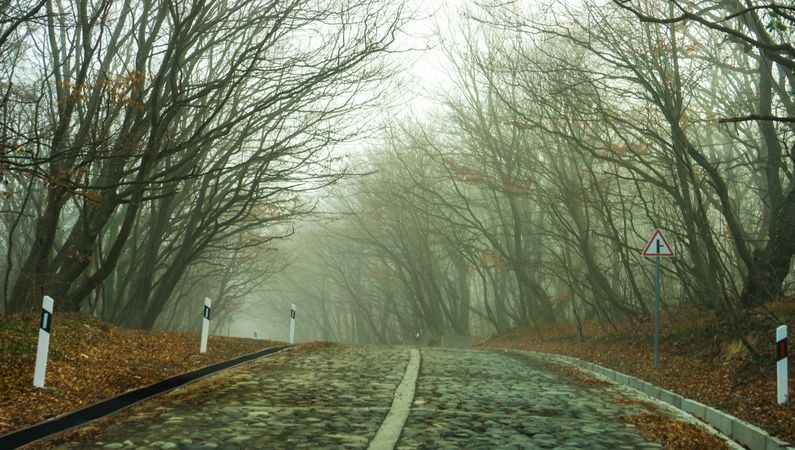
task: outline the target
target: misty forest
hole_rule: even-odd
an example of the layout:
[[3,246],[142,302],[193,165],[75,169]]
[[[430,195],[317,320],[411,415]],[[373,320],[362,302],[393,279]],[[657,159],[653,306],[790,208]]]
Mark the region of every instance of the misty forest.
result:
[[[605,331],[625,322],[648,322],[653,315],[654,261],[641,255],[654,229],[661,228],[677,255],[662,263],[663,310],[682,306],[717,314],[752,354],[755,348],[744,339],[760,322],[748,312],[793,295],[795,238],[795,5],[792,1],[631,0],[431,2],[376,0],[132,0],[0,1],[0,292],[4,313],[39,312],[43,294],[55,298],[57,312],[84,312],[109,322],[135,328],[198,331],[204,296],[213,299],[212,333],[284,337],[290,303],[298,306],[299,339],[400,344],[420,336],[460,335],[489,336],[523,326],[535,331],[551,324],[596,321]],[[412,67],[429,53],[444,70],[432,87],[412,79]],[[405,100],[411,91],[424,97],[422,104]],[[433,32],[416,31],[420,21]]]

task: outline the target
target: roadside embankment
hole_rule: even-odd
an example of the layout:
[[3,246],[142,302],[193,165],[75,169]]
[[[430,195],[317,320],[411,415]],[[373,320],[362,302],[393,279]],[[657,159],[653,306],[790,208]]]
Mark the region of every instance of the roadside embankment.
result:
[[0,434],[36,423],[178,374],[254,352],[280,344],[272,341],[214,336],[209,336],[208,353],[199,354],[199,334],[153,331],[124,328],[106,323],[84,314],[61,313],[53,317],[49,355],[45,383],[46,389],[35,389],[32,384],[38,333],[39,315],[0,315],[0,428]]
[[[791,301],[772,304],[763,310],[752,312],[743,324],[746,340],[762,357],[755,361],[741,341],[735,337],[730,324],[714,313],[684,309],[666,310],[662,317],[661,350],[661,368],[653,368],[653,325],[652,321],[617,324],[603,327],[595,320],[581,323],[582,337],[575,324],[560,324],[542,326],[537,331],[529,327],[514,330],[481,343],[481,347],[518,349],[559,354],[577,358],[626,374],[733,415],[765,430],[772,435],[795,443],[795,399],[781,406],[777,405],[776,394],[774,340],[775,326],[779,323],[795,324],[795,305]],[[791,381],[795,373],[792,362],[789,367]]]

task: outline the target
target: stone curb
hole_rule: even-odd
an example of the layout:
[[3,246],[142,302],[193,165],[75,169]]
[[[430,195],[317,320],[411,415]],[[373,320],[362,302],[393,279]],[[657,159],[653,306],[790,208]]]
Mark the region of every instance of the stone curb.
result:
[[795,447],[784,441],[771,435],[765,431],[736,417],[664,389],[655,386],[647,382],[604,367],[599,365],[572,357],[550,353],[538,352],[528,352],[550,360],[566,363],[598,374],[616,383],[630,387],[676,408],[697,418],[713,427],[728,437],[752,450],[795,450]]

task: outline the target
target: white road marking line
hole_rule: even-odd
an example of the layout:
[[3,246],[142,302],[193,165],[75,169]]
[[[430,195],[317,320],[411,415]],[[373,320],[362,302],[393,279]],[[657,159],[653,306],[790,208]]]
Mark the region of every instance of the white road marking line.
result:
[[416,381],[420,365],[420,355],[419,351],[415,349],[410,349],[410,359],[403,378],[395,392],[392,405],[384,420],[375,436],[369,445],[368,450],[390,450],[394,449],[410,412],[416,388]]

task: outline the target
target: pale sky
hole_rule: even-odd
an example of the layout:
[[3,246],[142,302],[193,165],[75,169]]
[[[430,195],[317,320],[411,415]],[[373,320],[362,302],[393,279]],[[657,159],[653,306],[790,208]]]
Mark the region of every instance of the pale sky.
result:
[[408,0],[408,8],[416,11],[416,18],[406,28],[406,36],[398,44],[397,48],[403,50],[413,49],[415,50],[396,55],[401,66],[405,66],[405,72],[400,72],[396,80],[396,94],[408,113],[421,117],[435,107],[434,93],[451,86],[449,71],[450,67],[441,45],[439,31],[448,39],[454,31],[450,31],[450,22],[456,20],[456,9],[468,2],[460,0]]
[[[450,78],[451,66],[441,46],[438,30],[441,29],[447,40],[456,34],[450,23],[457,20],[457,9],[469,2],[461,0],[407,0],[408,10],[416,10],[416,18],[406,27],[404,36],[395,44],[400,52],[391,56],[393,64],[400,69],[394,79],[387,82],[386,91],[390,94],[385,101],[383,117],[370,117],[371,120],[382,121],[411,117],[422,118],[438,107],[434,94],[454,86]],[[259,338],[287,340],[289,301],[280,301],[278,293],[271,293],[274,298],[267,299],[257,298],[258,292],[250,296],[248,300],[261,301],[265,304],[251,308],[263,312],[255,317],[245,311],[235,314],[230,331],[232,336],[251,337],[256,329]],[[355,153],[362,150],[363,140],[337,146],[334,152]],[[292,239],[300,239],[301,227],[298,223],[297,233]],[[225,326],[221,334],[225,335],[227,330]],[[270,314],[264,312],[272,313],[273,317],[264,318]]]

